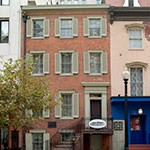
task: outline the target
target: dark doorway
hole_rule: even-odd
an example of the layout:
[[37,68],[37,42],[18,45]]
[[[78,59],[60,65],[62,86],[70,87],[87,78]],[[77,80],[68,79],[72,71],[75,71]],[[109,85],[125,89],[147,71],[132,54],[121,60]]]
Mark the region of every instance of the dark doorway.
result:
[[91,100],[90,103],[91,115],[91,119],[100,119],[101,117],[101,101],[99,100]]
[[143,115],[138,115],[136,116],[131,116],[130,120],[130,124],[131,140],[131,144],[144,144],[146,143],[145,132],[145,116]]
[[90,134],[85,134],[83,136],[84,140],[83,143],[84,141],[83,147],[84,145],[84,150],[90,150]]

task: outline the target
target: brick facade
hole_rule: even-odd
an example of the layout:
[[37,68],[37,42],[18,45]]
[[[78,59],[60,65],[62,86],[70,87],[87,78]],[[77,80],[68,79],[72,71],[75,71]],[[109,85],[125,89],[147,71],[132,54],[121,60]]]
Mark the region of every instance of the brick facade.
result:
[[[75,119],[56,119],[55,117],[54,108],[50,114],[50,118],[42,121],[37,122],[35,125],[30,128],[37,129],[42,129],[46,130],[46,132],[50,133],[51,138],[55,137],[54,141],[58,142],[60,138],[57,134],[61,129],[73,128],[73,125],[78,125],[82,120],[85,116],[85,90],[81,82],[94,83],[103,83],[105,82],[110,83],[110,37],[109,22],[108,9],[95,9],[91,8],[87,9],[88,8],[74,9],[76,8],[70,9],[49,9],[44,10],[36,10],[32,11],[25,10],[27,15],[30,17],[45,17],[50,20],[50,37],[42,39],[38,39],[26,38],[26,47],[27,53],[34,50],[44,50],[50,54],[50,74],[45,76],[49,77],[48,78],[51,87],[50,92],[55,94],[60,91],[74,91],[79,94],[79,118]],[[108,73],[101,75],[89,75],[84,73],[84,69],[83,53],[89,50],[102,50],[108,54]],[[78,53],[78,65],[79,69],[77,74],[69,76],[57,75],[55,73],[55,53],[65,50],[72,50]],[[90,16],[99,16],[103,17],[107,19],[107,36],[99,38],[90,38],[83,36],[83,19]],[[59,17],[69,17],[73,17],[78,19],[78,36],[74,38],[68,39],[64,39],[55,37],[55,20]],[[110,116],[110,86],[106,87],[107,91],[107,97],[107,117]],[[111,136],[106,136],[104,140],[108,141],[104,143],[104,147],[109,147],[111,150]],[[57,128],[48,128],[48,121],[52,121],[56,122]],[[22,47],[24,42],[22,37]],[[24,24],[21,25],[24,26]]]

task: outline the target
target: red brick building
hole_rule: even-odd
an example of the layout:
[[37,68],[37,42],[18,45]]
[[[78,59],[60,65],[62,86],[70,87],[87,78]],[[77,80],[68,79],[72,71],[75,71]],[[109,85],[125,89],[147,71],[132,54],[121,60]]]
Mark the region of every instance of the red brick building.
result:
[[[22,11],[28,16],[27,23],[27,30],[24,30],[24,21],[22,24],[22,34],[26,39],[22,38],[22,48],[25,48],[27,56],[31,56],[33,58],[34,66],[33,75],[38,76],[47,76],[51,87],[50,92],[57,95],[54,101],[57,101],[61,96],[63,100],[59,101],[55,108],[49,111],[38,112],[38,115],[45,117],[45,119],[36,123],[35,125],[30,127],[26,133],[25,145],[26,150],[30,150],[34,147],[41,148],[44,150],[48,150],[50,148],[56,150],[58,146],[67,150],[66,141],[71,141],[71,147],[75,150],[87,150],[96,149],[111,150],[112,148],[111,142],[112,130],[110,104],[110,41],[109,18],[108,12],[109,6],[105,4],[98,5],[94,4],[90,5],[51,5],[41,6],[31,5],[22,7]],[[97,124],[98,129],[91,128],[88,123],[94,119],[101,119],[98,125]],[[101,127],[103,123],[106,123],[102,129]]]

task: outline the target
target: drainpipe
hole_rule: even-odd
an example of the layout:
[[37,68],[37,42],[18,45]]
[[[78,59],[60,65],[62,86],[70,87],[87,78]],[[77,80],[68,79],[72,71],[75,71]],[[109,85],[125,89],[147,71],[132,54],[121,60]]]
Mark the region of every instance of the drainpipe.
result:
[[27,27],[26,24],[27,23],[27,19],[29,19],[29,16],[24,13],[26,12],[23,12],[23,16],[22,14],[24,25],[24,43],[23,48],[24,46],[23,58],[25,61],[26,57],[26,34],[27,30],[26,32]]

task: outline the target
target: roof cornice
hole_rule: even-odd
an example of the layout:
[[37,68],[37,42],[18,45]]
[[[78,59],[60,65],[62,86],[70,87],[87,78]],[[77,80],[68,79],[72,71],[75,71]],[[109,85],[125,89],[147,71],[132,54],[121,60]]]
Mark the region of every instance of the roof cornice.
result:
[[106,4],[97,5],[95,4],[86,4],[88,5],[84,4],[86,5],[37,5],[39,6],[35,5],[21,6],[22,10],[26,11],[35,10],[71,10],[69,9],[73,10],[72,9],[76,10],[81,9],[109,9],[110,6]]
[[110,17],[110,22],[112,25],[113,21],[149,21],[150,19],[150,7],[110,7],[109,11]]

